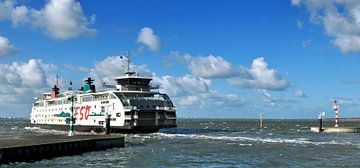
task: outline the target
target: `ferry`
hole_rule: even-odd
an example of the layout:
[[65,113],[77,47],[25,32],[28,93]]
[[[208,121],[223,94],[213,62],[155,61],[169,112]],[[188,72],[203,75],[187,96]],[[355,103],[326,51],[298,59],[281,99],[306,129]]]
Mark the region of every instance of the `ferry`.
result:
[[153,78],[139,76],[134,72],[130,70],[130,55],[126,56],[121,56],[121,58],[126,57],[128,62],[126,72],[121,76],[115,78],[115,84],[111,85],[102,84],[104,91],[97,91],[93,83],[94,79],[89,78],[84,81],[84,85],[78,90],[73,90],[71,81],[67,90],[61,92],[57,83],[50,92],[43,93],[40,97],[36,97],[32,107],[30,116],[31,124],[41,128],[59,130],[69,130],[84,132],[103,132],[108,128],[110,132],[123,133],[147,133],[156,132],[162,128],[167,128],[176,127],[176,109],[173,103],[167,94],[159,92],[159,87],[152,87],[150,82]]

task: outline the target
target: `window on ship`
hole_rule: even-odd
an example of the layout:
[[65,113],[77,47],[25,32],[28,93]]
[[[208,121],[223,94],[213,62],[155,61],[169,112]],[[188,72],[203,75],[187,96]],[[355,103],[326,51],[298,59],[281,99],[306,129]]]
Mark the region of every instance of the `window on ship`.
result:
[[114,92],[114,93],[120,100],[124,106],[128,106],[130,105],[128,101],[127,101],[128,99],[141,98],[154,98],[155,96],[155,94],[153,93],[128,93],[118,92]]
[[85,96],[83,97],[82,98],[82,102],[88,102],[93,100],[93,97],[91,96]]

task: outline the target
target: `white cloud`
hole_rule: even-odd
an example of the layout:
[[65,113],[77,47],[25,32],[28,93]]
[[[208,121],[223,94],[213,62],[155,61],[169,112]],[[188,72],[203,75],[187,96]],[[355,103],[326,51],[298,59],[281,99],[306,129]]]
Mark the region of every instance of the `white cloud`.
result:
[[297,97],[306,97],[305,93],[301,90],[297,90],[294,92],[294,96]]
[[321,24],[324,28],[327,34],[334,38],[331,42],[334,46],[338,47],[343,53],[356,52],[360,52],[360,1],[356,0],[347,0],[349,1],[341,0],[329,0],[325,1],[307,0],[303,0],[301,4],[304,4],[307,9],[310,13],[310,19],[312,23],[317,24]]
[[34,26],[41,29],[48,34],[52,38],[64,40],[72,38],[77,37],[82,34],[88,34],[92,35],[92,34],[96,33],[96,30],[88,27],[88,25],[95,22],[95,17],[94,15],[89,18],[86,18],[83,13],[81,6],[79,2],[75,2],[75,0],[50,0],[43,9],[39,10],[40,11],[32,10],[33,17],[35,18],[33,25]]
[[298,28],[300,29],[304,28],[303,27],[304,22],[300,20],[296,20],[298,21],[296,23]]
[[[173,62],[183,63],[187,64],[187,66],[192,75],[198,77],[208,79],[218,78],[222,78],[226,79],[229,84],[243,88],[265,89],[270,90],[283,90],[289,87],[290,83],[287,81],[282,79],[279,73],[274,69],[270,69],[265,61],[263,57],[258,58],[254,59],[251,68],[247,68],[241,65],[236,67],[232,66],[230,62],[226,61],[223,57],[210,55],[205,57],[201,56],[194,57],[189,54],[185,54],[181,55],[178,51],[174,52],[170,52],[169,58],[172,58]],[[167,65],[171,65],[171,61],[166,60]]]
[[64,67],[74,72],[86,73],[90,71],[90,69],[85,67],[79,66],[75,66],[71,64],[66,64],[65,62]]
[[0,4],[0,20],[3,20],[11,18],[11,14],[13,9],[12,5],[13,7],[13,1],[7,0],[3,1],[1,1]]
[[[110,56],[100,61],[95,62],[94,67],[93,69],[90,69],[90,76],[96,79],[98,81],[96,82],[101,82],[112,83],[114,78],[118,76],[123,75],[127,68],[127,57],[117,56]],[[144,76],[150,76],[150,72],[147,67],[146,65],[140,65],[136,66],[132,64],[130,64],[130,70],[132,71],[136,71],[139,75]]]
[[189,54],[188,53],[182,54],[178,51],[170,51],[169,54],[163,57],[162,60],[164,64],[164,66],[169,67],[174,66],[176,64],[188,64],[191,60],[193,57]]
[[358,36],[338,36],[333,42],[332,40],[332,44],[333,44],[341,49],[341,51],[345,53],[352,52],[359,52],[360,50],[360,37]]
[[[54,83],[48,83],[48,78],[51,73],[55,70],[56,66],[52,64],[48,64],[42,63],[42,61],[38,59],[31,59],[27,62],[13,62],[9,64],[0,64],[0,95],[4,94],[7,95],[12,95],[16,96],[18,94],[23,94],[23,96],[27,96],[32,95],[35,93],[39,93],[39,91]],[[9,101],[4,99],[0,99],[0,103],[3,103]]]
[[148,46],[149,50],[156,51],[160,49],[161,48],[161,44],[160,39],[158,35],[154,34],[154,31],[149,27],[145,27],[141,29],[138,35],[137,42],[145,45]]
[[50,90],[50,86],[54,86],[55,82],[53,79],[55,76],[54,72],[55,72],[58,66],[51,64],[43,63],[43,61],[39,59],[31,59],[26,62],[15,62],[4,64],[0,64],[0,107],[3,111],[0,111],[0,116],[23,117],[28,116],[28,112],[31,107],[31,103],[33,103],[34,96],[39,96],[42,92]]
[[254,58],[251,68],[249,69],[248,70],[251,77],[248,77],[244,78],[244,76],[233,77],[226,80],[230,83],[229,84],[243,88],[265,89],[268,90],[283,90],[289,87],[290,83],[282,79],[275,69],[269,69],[268,66],[263,57],[260,57],[255,59]]
[[271,98],[273,96],[265,89],[255,89],[256,92],[261,95],[267,98]]
[[189,75],[185,75],[180,77],[166,76],[158,77],[154,76],[153,84],[160,84],[160,92],[167,93],[173,100],[176,105],[180,105],[182,110],[198,110],[202,111],[206,109],[209,110],[224,110],[225,108],[238,107],[243,105],[243,100],[239,98],[236,94],[224,94],[210,89],[211,85],[211,80],[205,79],[200,77],[196,77]]
[[16,54],[17,51],[7,38],[0,36],[0,58],[6,57],[7,56]]
[[291,5],[296,6],[298,6],[299,5],[301,0],[291,0]]
[[41,61],[39,60],[30,59],[28,63],[24,63],[22,64],[16,63],[12,65],[16,68],[16,70],[22,81],[23,86],[24,85],[27,85],[33,88],[40,88],[46,86],[44,85],[46,80],[45,76],[45,72],[43,68],[41,66]]
[[222,58],[223,57],[210,55],[206,57],[198,57],[192,58],[188,66],[188,68],[191,72],[193,75],[206,78],[217,78],[226,77],[230,75],[231,75],[232,68],[230,63]]
[[32,10],[23,5],[17,5],[17,2],[13,0],[6,0],[4,1],[0,1],[0,20],[6,20],[11,21],[13,26],[17,26],[21,24],[31,23],[30,22],[30,14],[31,16],[30,10]]
[[179,105],[185,106],[192,105],[193,105],[199,102],[199,97],[198,97],[194,95],[190,95],[185,97],[181,99],[180,98]]
[[302,41],[302,43],[301,43],[303,48],[307,48],[311,46],[313,39],[310,39]]
[[255,89],[255,92],[259,94],[262,98],[263,104],[270,107],[279,108],[290,103],[296,103],[297,101],[298,100],[288,99],[287,99],[283,97],[275,97],[270,94],[268,90],[264,89]]
[[174,51],[165,57],[164,56],[164,61],[166,66],[171,66],[176,63],[186,64],[188,69],[191,73],[194,76],[204,78],[227,78],[237,76],[241,76],[245,77],[249,76],[248,72],[247,72],[246,68],[242,67],[243,66],[233,67],[231,63],[224,59],[223,57],[219,56],[215,56],[211,54],[207,56],[200,56],[194,57],[187,53],[181,55],[179,51]]
[[18,6],[14,8],[11,14],[11,20],[13,24],[14,25],[16,26],[22,23],[24,23],[28,22],[28,17],[29,11],[27,7],[23,6]]
[[14,26],[17,26],[23,24],[29,25],[34,28],[42,31],[50,37],[56,39],[65,40],[78,37],[83,34],[88,35],[92,35],[96,33],[96,30],[88,27],[95,22],[95,14],[89,18],[86,17],[83,12],[80,3],[73,0],[49,0],[44,8],[38,10],[24,6],[17,6],[14,2],[10,1],[0,2],[0,19],[10,20]]
[[159,77],[155,76],[154,79],[153,84],[157,85],[158,84],[160,85],[161,91],[167,93],[171,96],[182,96],[191,94],[204,93],[205,93],[209,91],[209,86],[211,85],[211,81],[200,77],[195,77],[190,75],[186,75],[181,77],[165,76]]

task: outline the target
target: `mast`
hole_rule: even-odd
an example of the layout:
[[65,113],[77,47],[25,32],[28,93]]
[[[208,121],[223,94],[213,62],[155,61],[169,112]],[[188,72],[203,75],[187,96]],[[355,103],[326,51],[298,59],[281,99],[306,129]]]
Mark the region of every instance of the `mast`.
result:
[[133,75],[134,74],[136,73],[132,71],[130,71],[131,56],[130,50],[129,52],[128,50],[128,55],[124,57],[127,57],[127,66],[126,71],[127,72],[123,73],[129,76]]
[[57,75],[56,76],[56,86],[59,87],[58,81],[60,77]]
[[127,67],[127,72],[130,72],[130,59],[131,55],[129,50],[128,52],[128,56]]

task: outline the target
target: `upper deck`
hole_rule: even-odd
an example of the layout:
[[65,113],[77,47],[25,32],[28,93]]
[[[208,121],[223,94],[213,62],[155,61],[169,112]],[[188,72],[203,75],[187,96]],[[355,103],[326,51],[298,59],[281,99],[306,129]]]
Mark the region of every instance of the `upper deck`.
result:
[[116,90],[121,91],[150,91],[151,87],[150,84],[150,80],[151,82],[152,78],[143,77],[130,75],[126,74],[128,75],[117,77],[114,79],[116,82]]

